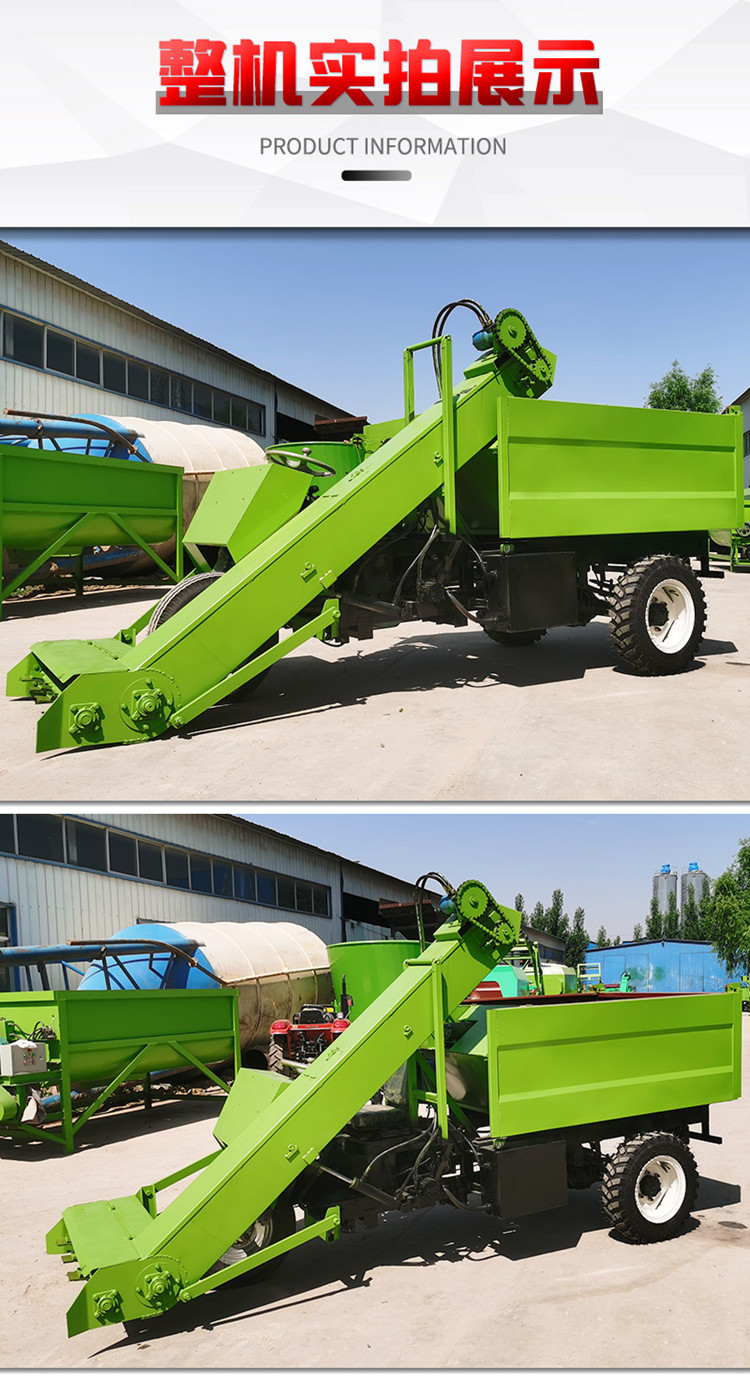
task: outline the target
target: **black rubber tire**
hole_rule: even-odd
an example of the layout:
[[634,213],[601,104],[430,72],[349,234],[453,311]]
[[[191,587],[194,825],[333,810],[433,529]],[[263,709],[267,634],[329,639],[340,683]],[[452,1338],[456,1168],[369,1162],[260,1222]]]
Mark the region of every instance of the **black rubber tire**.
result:
[[[258,1219],[258,1223],[264,1224],[262,1246],[267,1247],[275,1242],[293,1234],[296,1229],[296,1219],[293,1202],[283,1198],[278,1200],[274,1207]],[[265,1263],[218,1286],[219,1290],[242,1288],[265,1280],[277,1270],[287,1257],[284,1253]],[[218,1270],[236,1262],[261,1248],[261,1245],[247,1242],[253,1227],[228,1249],[216,1264],[213,1270]]]
[[[658,555],[639,561],[629,568],[616,585],[611,602],[611,638],[616,653],[626,666],[642,675],[661,675],[678,673],[693,661],[705,630],[706,614],[705,596],[699,579],[686,561],[672,555]],[[670,580],[679,582],[692,602],[694,617],[693,628],[684,645],[673,652],[665,651],[652,640],[647,621],[650,598],[658,584]]]
[[547,629],[538,629],[522,631],[500,631],[484,629],[485,633],[490,639],[503,646],[514,647],[530,646],[538,642],[545,636]]
[[[605,1169],[602,1186],[602,1205],[611,1224],[622,1238],[634,1244],[646,1244],[669,1239],[677,1234],[691,1213],[698,1191],[698,1174],[696,1162],[687,1144],[680,1136],[666,1132],[650,1132],[635,1137],[620,1146]],[[682,1191],[676,1186],[673,1208],[664,1220],[656,1221],[644,1215],[639,1205],[639,1184],[642,1197],[647,1196],[653,1179],[654,1197],[659,1195],[659,1174],[643,1175],[651,1160],[660,1159],[677,1163],[684,1177]]]
[[270,1040],[267,1064],[268,1070],[284,1075],[285,1071],[282,1065],[282,1059],[284,1055],[284,1048],[281,1042],[274,1039]]
[[[164,624],[172,616],[211,586],[214,582],[223,577],[220,571],[196,572],[185,578],[167,592],[155,607],[148,625],[147,632],[151,633]],[[226,697],[225,702],[235,703],[244,699],[256,689],[269,673],[271,668],[267,668]],[[260,647],[257,652],[263,652],[278,643],[278,633]]]

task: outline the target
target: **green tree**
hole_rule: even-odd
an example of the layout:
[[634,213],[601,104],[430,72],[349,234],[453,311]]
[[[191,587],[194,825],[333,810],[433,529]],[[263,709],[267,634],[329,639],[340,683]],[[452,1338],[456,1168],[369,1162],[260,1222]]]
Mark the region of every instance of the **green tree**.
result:
[[714,950],[726,966],[730,976],[736,973],[744,974],[750,971],[750,839],[740,840],[737,854],[731,867],[716,880],[710,904],[711,939]]
[[530,916],[530,924],[535,928],[543,931],[545,928],[545,908],[542,902],[538,901],[535,905]]
[[553,892],[550,906],[545,910],[543,927],[548,934],[564,939],[570,924],[569,918],[564,910],[564,901],[562,889],[556,888]]
[[616,935],[612,947],[620,947],[622,943],[621,935]]
[[606,948],[611,947],[610,941],[607,934],[606,928],[602,925],[598,930],[595,943],[598,948]]
[[667,910],[664,916],[664,920],[662,938],[669,940],[679,939],[680,935],[680,917],[675,894],[670,892],[668,900]]
[[718,383],[713,366],[707,365],[694,379],[688,376],[676,359],[670,369],[660,381],[651,384],[645,403],[648,408],[714,413],[719,412],[722,406],[722,399],[718,392]]
[[586,952],[590,939],[585,927],[585,912],[583,907],[577,907],[574,913],[573,927],[566,939],[566,962],[571,966],[576,967],[585,960]]
[[514,909],[520,913],[522,917],[522,921],[526,923],[528,919],[525,909],[525,903],[523,895],[520,893],[516,895],[514,903]]
[[640,942],[643,938],[643,927],[639,922],[634,925],[633,934],[633,942]]
[[659,907],[657,895],[652,896],[648,917],[646,920],[646,936],[647,940],[660,940],[663,936],[664,924],[664,920]]
[[690,883],[687,889],[687,894],[682,916],[681,937],[686,940],[696,941],[703,938],[701,918],[699,912],[698,903],[696,899],[694,885]]
[[708,879],[704,878],[702,885],[701,896],[698,904],[699,920],[699,933],[697,937],[703,941],[710,942],[712,938],[711,895],[711,887]]

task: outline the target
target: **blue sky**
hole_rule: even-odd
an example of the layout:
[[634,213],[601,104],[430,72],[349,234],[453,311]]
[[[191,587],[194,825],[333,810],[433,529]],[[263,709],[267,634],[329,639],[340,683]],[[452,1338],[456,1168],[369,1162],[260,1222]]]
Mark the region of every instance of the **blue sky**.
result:
[[694,860],[713,878],[732,863],[739,840],[750,836],[750,813],[741,811],[717,814],[665,812],[656,814],[580,813],[355,813],[245,812],[246,818],[413,882],[425,870],[438,870],[455,884],[473,876],[485,881],[499,902],[511,905],[520,890],[530,908],[538,898],[548,905],[553,887],[561,886],[571,918],[576,905],[584,905],[591,935],[603,924],[611,937],[632,938],[633,923],[644,920],[650,902],[652,875],[668,862],[679,872]]
[[[401,353],[405,345],[428,337],[438,309],[458,297],[475,297],[493,313],[512,305],[524,313],[542,344],[559,355],[553,398],[641,406],[650,383],[664,374],[675,357],[691,375],[712,363],[726,404],[750,386],[750,354],[746,342],[750,303],[750,231],[122,231],[13,231],[3,236],[13,243],[175,324],[181,326],[353,412],[381,421],[401,412]],[[459,365],[474,357],[470,342],[473,318],[458,312],[450,322]],[[432,400],[425,360],[422,402]]]

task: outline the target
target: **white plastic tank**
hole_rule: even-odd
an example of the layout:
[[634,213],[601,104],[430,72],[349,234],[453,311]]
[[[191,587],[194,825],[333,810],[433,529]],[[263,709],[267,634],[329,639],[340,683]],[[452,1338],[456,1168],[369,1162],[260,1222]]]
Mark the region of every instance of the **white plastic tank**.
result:
[[183,494],[185,527],[189,523],[214,473],[219,470],[242,468],[265,463],[264,450],[255,440],[239,431],[214,425],[166,420],[152,420],[134,416],[122,416],[112,420],[137,432],[142,445],[154,463],[181,467],[184,471]]
[[187,938],[196,940],[200,946],[196,956],[200,962],[204,957],[223,985],[238,986],[241,1042],[243,1048],[268,1046],[271,1023],[278,1019],[290,1019],[305,1004],[328,1004],[334,999],[327,948],[322,939],[303,926],[289,922],[249,922],[179,923],[179,932]]

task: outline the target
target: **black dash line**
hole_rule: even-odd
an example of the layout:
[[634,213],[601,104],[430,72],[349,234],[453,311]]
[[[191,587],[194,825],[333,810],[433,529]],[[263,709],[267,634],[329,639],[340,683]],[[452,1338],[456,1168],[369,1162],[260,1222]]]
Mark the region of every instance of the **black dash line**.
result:
[[343,181],[410,181],[412,176],[411,171],[405,170],[342,170],[341,177]]

